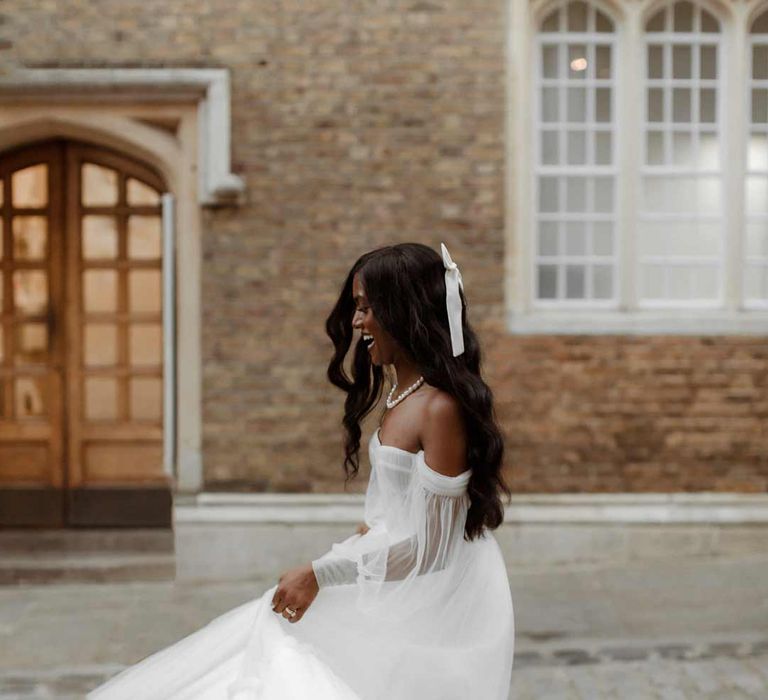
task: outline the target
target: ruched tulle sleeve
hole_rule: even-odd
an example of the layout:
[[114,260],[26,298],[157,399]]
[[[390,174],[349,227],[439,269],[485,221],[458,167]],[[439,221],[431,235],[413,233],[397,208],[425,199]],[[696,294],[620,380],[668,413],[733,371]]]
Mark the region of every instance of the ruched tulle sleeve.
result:
[[[461,553],[465,544],[464,531],[470,500],[466,489],[472,470],[453,477],[442,474],[428,466],[421,451],[416,455],[403,492],[390,498],[397,501],[395,514],[385,537],[373,529],[370,535],[348,542],[334,544],[330,552],[312,563],[320,588],[355,583],[358,588],[357,605],[362,612],[398,618],[412,613],[424,605],[449,595],[461,575]],[[384,460],[372,473],[372,479],[384,480],[378,470],[386,471],[387,466]],[[369,488],[366,497],[366,503],[380,495]]]

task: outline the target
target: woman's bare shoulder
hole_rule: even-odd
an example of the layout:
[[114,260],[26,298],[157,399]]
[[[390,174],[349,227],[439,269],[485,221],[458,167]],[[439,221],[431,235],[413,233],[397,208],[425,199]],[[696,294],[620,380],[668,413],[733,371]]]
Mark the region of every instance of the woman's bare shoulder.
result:
[[424,450],[424,458],[428,465],[437,471],[449,476],[455,476],[466,470],[466,432],[460,404],[456,398],[443,390],[434,390],[425,407],[420,440]]

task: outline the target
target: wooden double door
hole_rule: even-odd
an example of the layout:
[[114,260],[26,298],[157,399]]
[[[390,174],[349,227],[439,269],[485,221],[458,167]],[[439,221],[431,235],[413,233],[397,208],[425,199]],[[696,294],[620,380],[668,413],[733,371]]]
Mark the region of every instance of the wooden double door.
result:
[[0,155],[0,507],[0,526],[168,526],[172,517],[170,481],[163,471],[163,368],[161,195],[165,185],[154,170],[119,153],[86,144],[50,140]]

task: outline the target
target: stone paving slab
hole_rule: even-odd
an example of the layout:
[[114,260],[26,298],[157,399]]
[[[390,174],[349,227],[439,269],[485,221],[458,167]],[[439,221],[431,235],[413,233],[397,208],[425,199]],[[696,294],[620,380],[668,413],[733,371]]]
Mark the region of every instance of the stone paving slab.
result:
[[[625,661],[607,660],[573,653],[550,656],[523,654],[515,657],[509,699],[515,700],[765,700],[768,696],[768,639],[760,644],[733,642],[729,650],[736,652],[736,656],[710,656],[705,653],[693,658],[679,659],[662,658],[654,649],[641,660]],[[104,666],[71,670],[0,674],[0,700],[81,700],[87,692],[121,670],[124,666]]]
[[[511,699],[673,699],[768,700],[768,606],[765,583],[768,578],[767,556],[707,562],[703,560],[615,567],[582,567],[544,572],[517,572],[511,576],[517,630]],[[195,585],[164,581],[0,586],[0,700],[73,700],[129,664],[169,645],[223,613],[259,595],[275,583],[272,577],[253,581]]]

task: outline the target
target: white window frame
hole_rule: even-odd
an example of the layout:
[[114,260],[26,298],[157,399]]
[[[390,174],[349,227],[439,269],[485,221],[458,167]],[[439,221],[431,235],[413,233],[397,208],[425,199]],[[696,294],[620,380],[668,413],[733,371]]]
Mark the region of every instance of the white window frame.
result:
[[723,257],[723,304],[719,307],[642,306],[637,297],[636,216],[643,159],[645,114],[639,111],[645,104],[645,22],[667,3],[655,1],[609,3],[600,0],[591,3],[614,21],[614,93],[617,164],[619,169],[617,197],[617,230],[618,268],[615,281],[620,297],[615,308],[580,307],[575,303],[542,305],[534,299],[534,286],[536,231],[536,178],[538,126],[532,105],[537,104],[537,73],[540,59],[538,33],[540,23],[560,2],[533,0],[508,0],[506,164],[506,237],[504,274],[508,332],[523,334],[738,334],[768,334],[768,308],[749,308],[742,302],[743,240],[745,233],[744,195],[746,164],[746,130],[729,127],[747,123],[745,87],[749,63],[745,60],[751,17],[757,17],[768,1],[758,11],[741,4],[726,7],[700,2],[720,22],[718,127],[722,136],[721,151],[725,156],[721,171],[724,184],[723,219],[728,223],[724,232],[727,251]]
[[[768,13],[768,3],[759,5],[756,12],[748,18],[746,29],[747,35],[746,41],[747,55],[745,100],[746,130],[747,145],[753,133],[760,133],[768,137],[768,124],[757,125],[752,121],[751,100],[751,92],[753,87],[768,88],[768,79],[753,79],[753,47],[758,46],[768,47],[768,34],[755,34],[751,32],[752,24],[765,13]],[[750,213],[747,206],[747,187],[746,180],[751,176],[759,176],[768,181],[768,166],[758,169],[751,169],[747,154],[745,163],[744,222],[745,236],[743,262],[745,267],[753,264],[764,267],[768,267],[768,250],[764,255],[754,256],[749,255],[746,244],[746,226],[755,221],[760,221],[768,228],[768,212],[758,214]],[[749,299],[744,291],[743,296],[744,307],[752,309],[768,309],[768,299]]]
[[[582,220],[587,224],[599,221],[618,223],[621,213],[618,201],[620,169],[615,157],[621,153],[620,141],[621,137],[616,126],[617,93],[620,89],[617,79],[617,29],[614,22],[614,32],[557,32],[556,37],[569,43],[585,43],[591,56],[596,45],[608,45],[611,50],[611,78],[604,81],[598,78],[585,78],[583,82],[571,82],[562,76],[552,79],[544,77],[541,72],[542,46],[553,44],[551,35],[535,32],[535,58],[533,63],[535,115],[532,140],[534,157],[533,216],[535,230],[532,235],[532,264],[528,294],[535,309],[592,308],[612,309],[618,307],[620,280],[621,241],[618,232],[620,227],[616,224],[616,233],[613,238],[613,253],[609,261],[614,267],[612,287],[613,295],[609,298],[595,298],[590,293],[586,298],[560,299],[539,298],[536,293],[538,285],[537,265],[550,263],[557,266],[558,289],[562,290],[566,283],[566,269],[568,264],[584,264],[586,289],[592,292],[591,266],[608,264],[606,259],[589,254],[578,256],[569,255],[564,249],[565,237],[560,229],[558,255],[553,258],[541,258],[536,248],[538,241],[538,225],[539,221],[554,220],[563,223]],[[587,139],[586,151],[594,154],[593,138],[596,131],[607,131],[611,136],[612,164],[608,166],[586,165],[580,166],[544,165],[541,156],[541,125],[551,124],[542,120],[541,90],[545,83],[558,88],[559,120],[555,124],[559,137],[558,156],[562,160],[566,151],[567,120],[565,115],[567,99],[562,96],[568,88],[591,87],[610,87],[611,122],[602,123],[594,120],[593,107],[588,98],[586,104],[586,121],[574,123],[584,128]],[[567,212],[563,207],[566,197],[565,179],[569,176],[588,178],[586,182],[587,200],[592,201],[594,194],[593,179],[613,177],[613,210],[608,213],[589,211],[581,213]],[[559,210],[554,216],[538,211],[539,176],[559,177]],[[587,244],[591,244],[592,236],[587,236]]]

